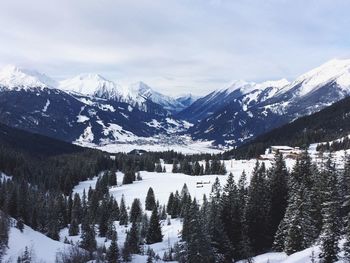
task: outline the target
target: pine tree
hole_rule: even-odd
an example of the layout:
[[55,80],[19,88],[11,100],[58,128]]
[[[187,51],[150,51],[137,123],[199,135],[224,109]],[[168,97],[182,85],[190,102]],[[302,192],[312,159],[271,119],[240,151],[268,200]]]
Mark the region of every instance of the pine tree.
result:
[[109,171],[108,174],[109,178],[108,176],[108,184],[109,186],[113,186],[117,185],[117,179],[115,171]]
[[148,190],[145,202],[145,209],[151,211],[153,210],[156,204],[154,192],[151,186]]
[[138,225],[137,223],[133,222],[130,230],[127,234],[127,235],[124,247],[128,250],[128,252],[132,254],[136,254],[140,253],[140,237]]
[[69,236],[75,236],[79,234],[79,226],[76,219],[72,219],[72,221],[69,227]]
[[119,220],[120,218],[119,224],[122,225],[127,225],[128,223],[128,215],[125,204],[124,197],[125,196],[122,196],[120,204],[120,216]]
[[5,253],[7,248],[9,236],[9,226],[10,228],[9,220],[8,216],[3,212],[0,209],[0,261]]
[[288,193],[288,174],[286,166],[281,153],[276,153],[273,165],[270,171],[269,181],[270,201],[271,202],[269,214],[270,236],[273,237],[277,230],[279,224],[283,218],[286,210],[287,205]]
[[327,186],[325,193],[324,191],[325,201],[322,208],[323,220],[323,226],[321,238],[321,252],[319,256],[322,262],[329,263],[337,261],[338,257],[337,255],[339,250],[338,243],[340,235],[340,228],[339,215],[340,209],[338,192],[337,185],[337,174],[334,166],[329,159],[326,165],[326,171],[328,175]]
[[246,221],[247,227],[247,234],[252,246],[254,253],[260,253],[265,251],[268,247],[269,240],[268,231],[268,221],[269,205],[268,190],[266,176],[266,172],[265,167],[263,162],[260,167],[259,162],[257,162],[253,171],[252,177],[248,191],[248,195],[246,209],[244,217]]
[[102,202],[102,203],[99,209],[99,236],[104,237],[106,236],[108,230],[109,214],[110,212],[108,208],[107,200],[103,199]]
[[160,242],[163,240],[163,236],[161,230],[157,208],[154,208],[151,215],[150,220],[148,231],[146,237],[146,242],[147,244],[151,244],[155,243]]
[[93,228],[93,227],[86,223],[84,227],[82,227],[82,232],[80,245],[83,249],[87,250],[90,254],[91,257],[92,255],[92,254],[96,249],[97,246],[95,236],[95,232]]
[[241,259],[240,249],[240,245],[243,239],[242,236],[242,218],[239,200],[238,190],[236,185],[234,181],[233,175],[234,174],[230,173],[227,180],[221,199],[221,218],[225,231],[230,242],[232,251],[231,250],[232,259]]
[[19,262],[24,263],[31,263],[32,261],[32,257],[31,253],[28,248],[27,246],[26,246],[24,251],[22,257],[21,257]]
[[142,216],[142,212],[141,203],[139,199],[135,198],[132,204],[130,212],[130,222],[137,222],[137,223],[141,221]]
[[73,200],[71,216],[73,220],[74,219],[79,225],[82,221],[82,209],[81,200],[79,194],[76,193],[74,196],[74,200]]
[[345,231],[345,241],[343,246],[344,254],[344,260],[345,258],[346,262],[350,262],[350,211],[347,218],[347,223]]
[[163,171],[163,170],[162,166],[160,162],[158,162],[157,164],[156,162],[155,168],[155,172],[160,173],[164,172]]
[[213,261],[213,256],[211,253],[210,244],[208,238],[205,234],[203,227],[203,222],[200,217],[198,206],[196,200],[194,199],[189,209],[189,218],[190,216],[189,224],[189,228],[192,230],[188,237],[187,246],[187,255],[186,262],[191,263],[208,263]]
[[123,182],[121,183],[126,184],[132,184],[134,180],[135,181],[136,179],[135,172],[131,170],[128,170],[127,172],[126,170],[123,178]]
[[174,196],[173,192],[171,192],[168,199],[167,206],[167,213],[171,215],[171,213],[173,210],[174,200]]
[[120,262],[120,258],[118,245],[116,241],[116,233],[115,233],[112,235],[111,244],[107,252],[106,257],[108,263],[118,263]]
[[193,171],[193,175],[200,175],[201,171],[201,168],[198,161],[197,160],[194,164]]
[[215,260],[215,262],[223,262],[228,261],[232,259],[232,253],[231,244],[223,227],[223,223],[221,219],[221,204],[220,200],[221,194],[221,189],[220,182],[218,178],[216,178],[211,191],[210,197],[209,212],[207,226],[209,237],[210,245],[212,249]]

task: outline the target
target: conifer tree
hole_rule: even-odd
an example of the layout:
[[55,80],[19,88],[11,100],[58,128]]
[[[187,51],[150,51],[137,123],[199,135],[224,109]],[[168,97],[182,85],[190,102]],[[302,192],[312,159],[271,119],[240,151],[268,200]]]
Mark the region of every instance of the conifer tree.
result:
[[251,243],[252,248],[255,253],[260,253],[267,249],[269,241],[268,230],[268,217],[269,207],[268,190],[266,176],[266,170],[263,162],[260,167],[259,162],[257,162],[253,171],[252,177],[248,191],[247,206],[246,204],[245,218],[247,226],[247,234],[249,239]]
[[147,244],[151,244],[155,243],[160,242],[163,240],[163,237],[159,220],[159,217],[158,212],[156,207],[155,207],[152,212],[150,219],[148,231],[146,237],[146,242]]
[[141,221],[142,215],[142,209],[140,200],[137,198],[135,198],[132,204],[130,211],[130,222],[135,222],[137,223]]
[[111,243],[111,244],[107,252],[106,257],[108,263],[118,263],[120,262],[120,258],[118,245],[116,241],[117,241],[116,234],[115,232],[112,236]]
[[122,196],[120,204],[120,216],[119,221],[120,219],[119,224],[122,225],[127,225],[128,223],[128,215],[125,204],[124,197],[125,196]]
[[233,175],[234,174],[230,173],[227,179],[227,183],[224,187],[223,193],[221,199],[221,219],[226,233],[231,245],[231,251],[232,259],[241,259],[240,249],[240,245],[243,239],[242,236],[242,215],[239,213],[241,212],[237,187],[234,181]]
[[343,246],[344,254],[344,260],[345,258],[346,262],[350,262],[350,212],[347,217],[347,219],[345,231],[345,241]]
[[108,229],[109,216],[110,212],[108,208],[108,204],[106,199],[104,199],[103,198],[102,203],[99,209],[99,234],[101,237],[105,237],[107,233]]
[[163,170],[162,166],[160,162],[158,162],[157,164],[156,162],[155,168],[155,172],[160,173],[164,172],[163,171]]
[[273,237],[277,230],[279,224],[283,218],[286,210],[287,205],[288,193],[288,174],[286,166],[281,153],[276,153],[274,160],[274,162],[269,174],[269,189],[270,201],[269,220],[270,236]]
[[79,226],[76,219],[72,219],[72,220],[69,227],[69,236],[75,236],[79,234]]
[[138,225],[136,222],[133,222],[129,232],[128,231],[124,247],[128,250],[129,253],[134,254],[140,253],[140,237]]
[[73,220],[74,219],[79,225],[82,221],[82,207],[81,200],[79,194],[76,193],[74,196],[74,200],[73,200],[71,216]]
[[86,226],[82,227],[82,232],[80,245],[81,247],[89,252],[91,257],[97,246],[95,236],[95,232],[93,226],[91,226],[88,224],[83,224]]
[[210,245],[208,238],[205,234],[203,227],[203,222],[200,217],[198,206],[196,200],[194,199],[189,209],[189,215],[190,219],[188,223],[191,230],[188,237],[187,246],[187,255],[186,262],[193,263],[208,263],[213,261],[213,256],[211,252]]
[[148,190],[145,202],[145,209],[151,211],[153,210],[156,205],[155,197],[154,192],[151,186]]
[[339,214],[340,210],[337,183],[337,174],[335,171],[335,166],[329,159],[326,164],[327,180],[327,187],[324,193],[325,201],[322,208],[323,220],[323,225],[321,239],[321,252],[319,256],[322,262],[329,263],[337,261],[338,257],[337,255],[339,250],[338,243],[340,236],[340,229]]

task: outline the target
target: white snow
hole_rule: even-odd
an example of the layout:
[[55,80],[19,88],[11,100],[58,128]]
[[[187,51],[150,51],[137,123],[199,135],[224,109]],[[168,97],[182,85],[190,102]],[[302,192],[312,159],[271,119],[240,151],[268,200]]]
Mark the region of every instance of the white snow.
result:
[[140,96],[146,99],[149,99],[154,102],[158,104],[163,106],[165,109],[170,110],[180,110],[184,108],[184,106],[179,101],[174,98],[160,93],[154,90],[149,86],[143,82],[138,82],[136,83],[131,85],[132,90],[136,93],[140,94]]
[[[192,176],[181,173],[172,173],[172,164],[165,164],[166,173],[161,173],[142,171],[140,173],[143,180],[134,182],[133,184],[122,185],[123,174],[120,172],[117,173],[118,186],[110,188],[110,193],[119,201],[123,194],[127,205],[131,205],[132,202],[136,197],[140,199],[143,205],[147,194],[148,187],[152,187],[155,193],[156,198],[160,201],[160,204],[166,204],[169,196],[170,192],[180,191],[185,183],[187,184],[190,194],[198,200],[202,200],[203,194],[209,195],[212,185],[218,176],[222,186],[226,183],[227,176],[231,171],[237,183],[243,171],[246,173],[248,182],[250,181],[250,177],[256,163],[256,159],[246,160],[224,160],[227,171],[227,175],[214,175]],[[84,189],[88,192],[89,187],[95,188],[98,177],[96,177],[91,180],[80,182],[72,191],[76,193],[82,194]],[[271,167],[271,162],[267,160],[259,162],[264,162],[267,168]],[[202,187],[198,188],[197,186],[197,182],[205,182]],[[288,167],[292,166],[293,162],[287,162]],[[199,163],[204,165],[204,161]]]
[[24,252],[26,245],[28,249],[33,251],[34,260],[32,261],[35,263],[44,262],[51,263],[55,262],[56,253],[59,251],[63,251],[67,249],[70,245],[65,244],[61,242],[53,240],[42,234],[25,225],[22,233],[18,228],[12,227],[10,229],[9,236],[8,249],[6,250],[6,254],[3,259],[3,262],[17,262],[17,258]]
[[50,104],[50,100],[47,99],[47,101],[42,110],[44,112],[46,112]]
[[89,120],[90,118],[86,116],[82,115],[78,115],[77,117],[77,121],[78,123],[82,123]]
[[92,131],[92,127],[90,123],[89,126],[87,126],[83,133],[75,142],[76,143],[81,144],[88,143],[92,143],[92,142],[94,139],[94,135]]
[[2,182],[6,180],[12,180],[12,177],[5,174],[6,173],[0,172],[0,181]]
[[59,88],[66,91],[73,92],[85,95],[96,96],[100,97],[101,95],[106,94],[113,98],[117,97],[121,95],[118,91],[118,86],[113,82],[108,80],[97,74],[82,74],[72,78],[64,80],[59,82]]
[[57,86],[56,82],[44,74],[31,70],[20,68],[16,66],[12,65],[8,65],[0,70],[0,85],[10,89],[21,88],[19,89],[40,88],[53,88]]
[[142,149],[142,150],[158,152],[173,150],[177,152],[181,152],[185,154],[206,153],[221,153],[225,148],[212,147],[212,141],[193,141],[187,137],[183,138],[183,136],[163,136],[167,138],[165,139],[159,136],[156,136],[152,138],[139,138],[133,141],[131,139],[126,143],[120,142],[112,143],[110,142],[104,145],[96,146],[98,145],[88,145],[83,143],[85,142],[77,141],[76,143],[90,147],[96,148],[104,151],[112,153],[123,152],[127,153],[135,149]]
[[299,77],[288,86],[281,90],[281,93],[285,92],[297,85],[301,85],[298,96],[303,96],[312,92],[326,83],[333,81],[337,83],[342,90],[349,92],[350,90],[350,59],[333,59],[316,68],[315,68],[304,74]]

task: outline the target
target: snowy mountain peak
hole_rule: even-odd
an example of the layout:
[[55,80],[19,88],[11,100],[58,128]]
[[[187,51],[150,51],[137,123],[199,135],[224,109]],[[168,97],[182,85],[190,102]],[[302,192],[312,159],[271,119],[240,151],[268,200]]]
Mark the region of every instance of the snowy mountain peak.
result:
[[0,70],[0,86],[2,86],[10,89],[19,88],[23,89],[34,88],[53,88],[57,86],[57,83],[46,75],[33,70],[24,69],[13,65],[8,65]]
[[131,85],[131,89],[136,93],[143,98],[147,100],[148,99],[155,103],[156,103],[162,106],[167,110],[171,111],[172,112],[177,112],[186,107],[180,102],[174,98],[163,94],[153,89],[145,83],[141,81],[138,82]]
[[280,89],[284,87],[289,84],[289,81],[285,79],[279,79],[281,80],[276,80],[261,82],[263,83],[248,82],[243,80],[239,80],[235,81],[227,88],[223,88],[218,90],[217,93],[224,93],[229,94],[239,89],[242,94],[246,94],[251,92],[255,90],[263,90],[267,88],[273,88]]
[[106,79],[101,76],[97,74],[93,74],[89,73],[90,74],[81,74],[73,78],[64,80],[59,82],[59,88],[66,91],[78,93],[85,95],[96,95],[102,91],[107,91],[111,92],[117,88],[115,83]]
[[220,89],[221,92],[231,93],[232,92],[239,89],[243,92],[241,93],[246,93],[250,91],[255,84],[254,82],[249,82],[242,80],[236,80],[227,88]]
[[260,89],[264,89],[270,87],[278,88],[282,88],[286,86],[291,83],[286,79],[285,78],[278,80],[267,81],[260,83],[259,83],[255,86]]
[[323,86],[323,85],[328,83],[335,82],[339,87],[341,89],[348,92],[350,91],[350,59],[333,59],[318,67],[311,70],[297,78],[296,80],[283,90],[283,92],[288,90],[300,84],[300,87],[298,93],[299,96],[303,96],[312,92]]

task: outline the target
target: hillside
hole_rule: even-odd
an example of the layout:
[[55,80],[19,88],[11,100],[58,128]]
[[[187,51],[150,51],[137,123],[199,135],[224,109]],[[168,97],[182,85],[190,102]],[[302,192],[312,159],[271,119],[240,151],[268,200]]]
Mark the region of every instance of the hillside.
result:
[[32,154],[48,156],[54,155],[75,153],[84,151],[84,148],[79,146],[58,140],[45,136],[29,132],[15,128],[10,127],[1,123],[0,124],[0,144],[3,146],[7,146],[17,150],[26,152]]
[[297,146],[305,148],[312,143],[334,140],[349,134],[350,132],[350,97],[346,97],[346,98],[316,113],[306,116],[300,118],[264,134],[234,150],[229,151],[225,153],[225,156],[229,156],[233,155],[237,158],[246,158],[255,157],[263,153],[268,146],[275,145],[284,145]]

